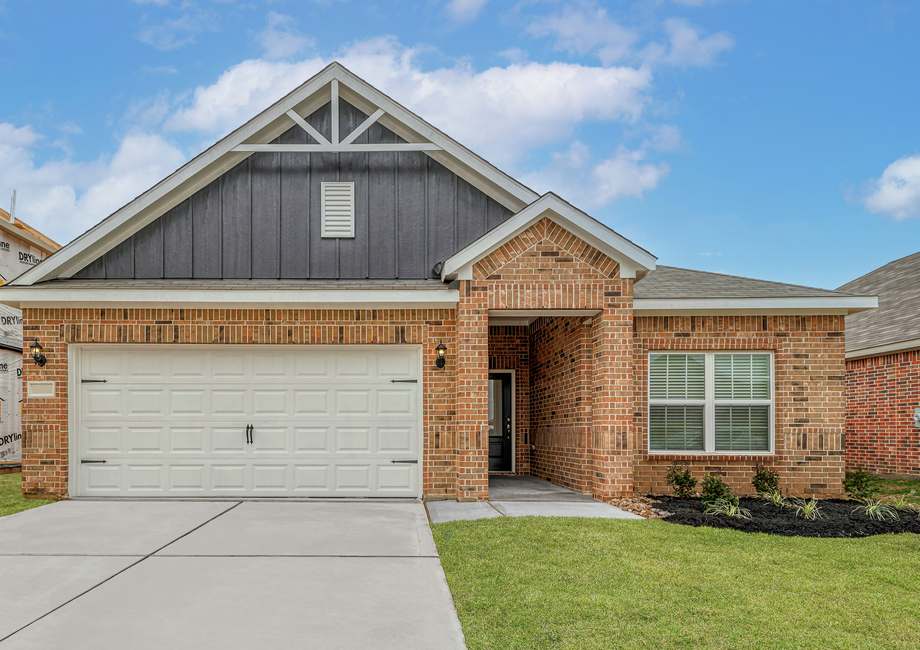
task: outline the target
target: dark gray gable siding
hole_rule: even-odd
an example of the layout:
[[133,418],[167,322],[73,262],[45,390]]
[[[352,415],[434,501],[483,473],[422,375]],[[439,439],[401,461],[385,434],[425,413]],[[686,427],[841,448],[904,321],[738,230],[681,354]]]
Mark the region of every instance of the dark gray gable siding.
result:
[[[330,154],[256,153],[73,276],[88,279],[420,279],[438,277],[433,267],[511,216],[511,212],[422,152]],[[320,237],[320,182],[338,180],[355,182],[356,216],[355,239],[324,239]],[[368,117],[346,102],[340,101],[340,128],[343,138]],[[361,143],[390,143],[402,141],[392,132],[376,123],[356,140]],[[306,119],[328,138],[331,134],[331,110],[328,104]],[[275,141],[286,144],[316,143],[305,131],[295,125]]]

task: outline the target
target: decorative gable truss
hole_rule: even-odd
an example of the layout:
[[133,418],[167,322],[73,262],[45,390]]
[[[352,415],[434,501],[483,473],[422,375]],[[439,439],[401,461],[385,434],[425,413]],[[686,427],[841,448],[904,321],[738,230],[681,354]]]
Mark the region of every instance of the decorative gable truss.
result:
[[[41,263],[14,280],[14,285],[31,285],[49,280],[69,278],[249,157],[258,152],[358,153],[363,152],[423,152],[430,157],[511,212],[518,212],[539,198],[538,194],[493,166],[350,72],[338,63],[333,63],[273,105]],[[339,97],[369,117],[349,132],[342,133]],[[359,139],[375,122],[393,132],[398,141],[389,143],[360,143]],[[331,102],[332,114],[331,130],[326,136],[304,118]],[[304,144],[281,144],[274,141],[293,125],[298,124],[312,139]]]

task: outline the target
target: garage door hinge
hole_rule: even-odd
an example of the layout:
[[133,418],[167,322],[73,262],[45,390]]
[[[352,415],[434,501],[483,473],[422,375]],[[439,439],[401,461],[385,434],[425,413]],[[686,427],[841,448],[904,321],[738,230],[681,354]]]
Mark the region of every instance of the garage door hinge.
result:
[[400,380],[394,379],[389,383],[411,383],[415,384],[419,380],[415,379],[406,379]]
[[105,460],[90,460],[82,459],[84,460],[80,460],[81,464],[88,464],[107,463],[107,461]]
[[88,383],[107,383],[107,380],[103,379],[81,379],[81,383],[83,384]]

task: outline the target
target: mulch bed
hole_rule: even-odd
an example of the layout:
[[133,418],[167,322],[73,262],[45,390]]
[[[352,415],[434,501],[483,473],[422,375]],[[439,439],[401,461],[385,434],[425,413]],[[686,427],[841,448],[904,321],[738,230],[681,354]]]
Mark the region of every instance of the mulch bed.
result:
[[740,498],[741,506],[751,512],[751,520],[704,514],[705,506],[699,498],[682,500],[671,497],[654,497],[661,503],[657,507],[672,513],[663,520],[675,524],[735,529],[744,532],[756,532],[787,536],[838,538],[854,538],[880,534],[910,532],[920,534],[920,514],[916,511],[898,511],[899,520],[882,522],[870,519],[865,515],[852,512],[858,503],[845,500],[820,500],[820,509],[824,517],[813,522],[796,517],[794,508],[781,508],[756,499]]

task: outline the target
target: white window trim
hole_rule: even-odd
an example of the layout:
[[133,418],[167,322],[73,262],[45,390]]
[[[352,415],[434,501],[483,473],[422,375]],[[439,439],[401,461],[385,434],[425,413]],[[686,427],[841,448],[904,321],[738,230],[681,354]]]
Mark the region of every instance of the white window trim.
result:
[[[646,357],[647,387],[646,448],[648,455],[719,456],[769,456],[775,454],[775,399],[774,352],[770,350],[651,350]],[[715,399],[715,356],[728,354],[767,354],[769,358],[769,377],[771,398],[766,400],[750,399]],[[768,437],[769,449],[764,451],[715,450],[715,407],[724,405],[762,405],[769,406],[768,417]],[[651,450],[650,411],[652,406],[666,406],[669,405],[704,405],[704,450]],[[688,355],[694,354],[704,355],[705,395],[704,400],[651,398],[651,356],[663,354]]]

